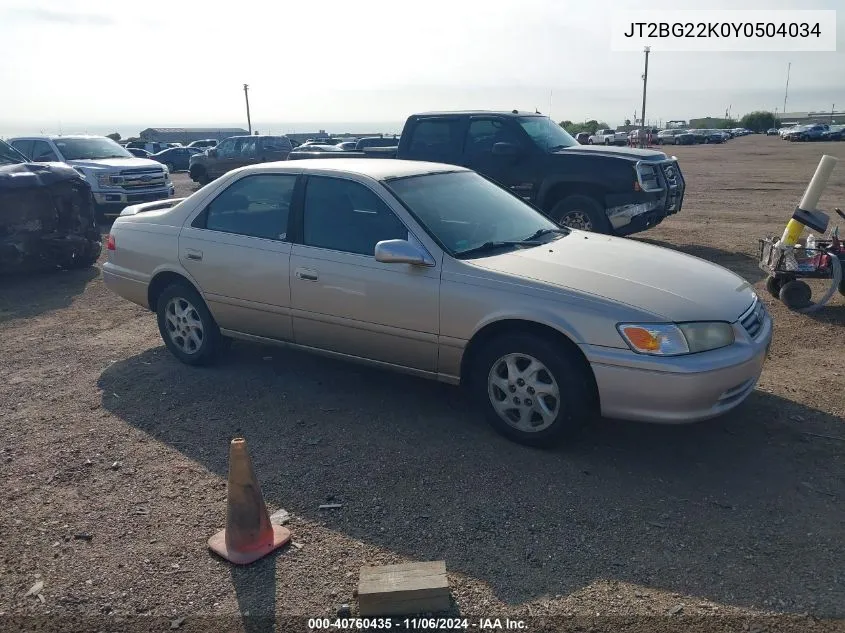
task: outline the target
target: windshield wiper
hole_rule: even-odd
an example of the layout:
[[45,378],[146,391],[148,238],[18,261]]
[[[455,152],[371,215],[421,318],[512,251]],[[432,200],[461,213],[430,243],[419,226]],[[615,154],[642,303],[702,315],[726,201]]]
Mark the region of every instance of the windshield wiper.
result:
[[534,233],[523,240],[522,243],[529,242],[535,240],[540,237],[550,234],[558,234],[567,235],[571,232],[568,228],[563,227],[559,228],[543,228],[539,229]]
[[524,240],[514,241],[490,241],[475,247],[455,253],[457,257],[462,258],[466,256],[484,253],[506,247],[537,246],[543,244],[540,242]]

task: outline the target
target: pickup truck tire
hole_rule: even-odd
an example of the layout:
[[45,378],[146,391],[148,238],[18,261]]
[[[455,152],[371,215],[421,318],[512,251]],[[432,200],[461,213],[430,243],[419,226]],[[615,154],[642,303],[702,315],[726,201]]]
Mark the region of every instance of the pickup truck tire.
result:
[[164,165],[167,169],[169,173],[173,174],[176,170],[174,164],[169,162]]
[[186,282],[176,282],[167,286],[161,293],[158,299],[156,312],[158,325],[161,336],[168,350],[183,363],[196,366],[212,364],[221,348],[221,334],[215,321],[199,293]]
[[592,197],[581,194],[576,194],[565,197],[553,206],[549,215],[559,225],[577,229],[600,233],[610,233],[610,225],[604,208]]
[[190,169],[190,175],[191,179],[204,186],[210,182],[210,178],[208,177],[207,170],[201,166],[197,166]]
[[570,351],[537,335],[528,333],[502,334],[488,342],[475,358],[471,380],[472,393],[485,412],[488,421],[495,430],[518,443],[534,446],[550,446],[570,437],[589,421],[593,412],[590,399],[592,378],[588,367]]
[[588,139],[587,144],[591,145],[593,144],[593,140],[592,139]]
[[612,140],[610,139],[605,139],[605,145],[610,146],[612,144]]

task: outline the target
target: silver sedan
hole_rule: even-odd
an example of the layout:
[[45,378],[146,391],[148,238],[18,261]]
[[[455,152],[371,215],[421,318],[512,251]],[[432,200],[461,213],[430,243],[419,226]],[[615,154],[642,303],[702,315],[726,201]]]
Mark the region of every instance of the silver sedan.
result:
[[621,238],[561,228],[513,194],[468,169],[440,164],[382,159],[347,158],[261,164],[234,170],[183,200],[130,206],[113,224],[102,274],[111,291],[156,313],[161,336],[172,354],[187,365],[210,364],[230,338],[285,345],[468,387],[495,428],[518,442],[542,445],[566,437],[596,414],[625,419],[671,423],[691,422],[719,415],[740,404],[753,390],[763,367],[772,331],[770,317],[747,282],[726,269],[691,256]]

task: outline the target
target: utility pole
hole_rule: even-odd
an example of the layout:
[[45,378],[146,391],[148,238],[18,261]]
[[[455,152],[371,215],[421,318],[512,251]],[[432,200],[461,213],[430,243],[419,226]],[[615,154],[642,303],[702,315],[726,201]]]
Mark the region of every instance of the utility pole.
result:
[[643,82],[643,94],[641,115],[640,144],[642,146],[645,136],[646,114],[646,101],[647,87],[648,65],[650,46],[644,47],[645,59],[645,63],[644,72],[642,76]]
[[246,107],[246,111],[248,122],[249,135],[252,136],[252,131],[250,113],[248,93],[248,84],[243,84],[243,88],[245,96]]
[[830,122],[831,126],[834,122],[833,117],[834,117],[835,109],[835,102],[832,106],[831,113]]
[[784,99],[783,108],[782,112],[785,117],[786,112],[786,108],[789,82],[791,67],[791,61],[788,64],[788,69],[786,85]]

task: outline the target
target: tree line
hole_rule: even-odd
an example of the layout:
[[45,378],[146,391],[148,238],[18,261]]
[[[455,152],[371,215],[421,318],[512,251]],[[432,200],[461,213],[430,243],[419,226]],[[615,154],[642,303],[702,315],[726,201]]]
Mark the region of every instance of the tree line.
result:
[[[765,111],[755,111],[745,115],[739,119],[729,118],[712,118],[704,119],[689,127],[692,129],[697,128],[720,129],[730,129],[740,127],[757,132],[764,132],[771,128],[776,128],[780,126],[780,121],[773,113]],[[609,125],[604,121],[591,120],[580,123],[564,120],[558,124],[573,136],[579,133],[595,134],[598,129],[611,129]],[[625,126],[630,125],[630,120],[625,120]]]

